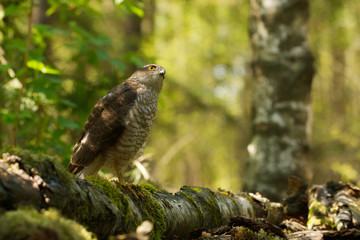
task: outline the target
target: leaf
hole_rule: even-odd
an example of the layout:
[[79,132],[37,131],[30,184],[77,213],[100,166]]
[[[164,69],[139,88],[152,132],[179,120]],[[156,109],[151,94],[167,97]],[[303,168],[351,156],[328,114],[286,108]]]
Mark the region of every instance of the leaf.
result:
[[11,5],[7,7],[6,7],[4,11],[5,16],[10,16],[8,15],[16,14],[18,11],[20,7],[18,6],[20,5]]
[[100,36],[96,37],[92,36],[91,35],[90,42],[97,46],[109,45],[110,44],[110,40],[105,36]]
[[97,64],[98,62],[98,57],[96,53],[97,52],[92,51],[88,51],[90,52],[87,52],[87,62],[90,64]]
[[46,74],[50,74],[59,75],[60,73],[60,71],[45,64],[36,60],[29,60],[27,63],[27,67],[41,72]]
[[130,12],[136,15],[141,18],[144,16],[144,10],[138,6],[134,4],[125,4],[126,9]]
[[145,64],[145,63],[140,57],[139,58],[135,52],[129,52],[125,55],[125,59],[129,62],[130,62],[134,63],[137,66],[141,66]]
[[19,114],[20,119],[29,119],[33,118],[33,116],[31,112],[24,110],[25,111],[21,111]]
[[136,1],[137,2],[133,1],[119,0],[114,0],[115,4],[122,7],[123,8],[127,11],[138,16],[138,17],[142,18],[144,15],[143,5],[142,2]]
[[29,69],[24,67],[22,68],[20,68],[16,73],[16,77],[20,79],[25,75],[28,73]]
[[40,34],[45,36],[50,36],[55,34],[68,35],[68,32],[59,28],[56,28],[56,27],[44,24],[37,24],[34,26],[34,30],[35,30]]
[[61,126],[65,128],[78,129],[79,129],[79,125],[73,121],[69,119],[61,117],[58,117],[57,120],[58,124]]
[[24,39],[12,38],[13,39],[9,39],[6,44],[7,46],[8,47],[12,49],[17,51],[26,52],[26,43]]
[[73,20],[69,25],[72,30],[78,34],[83,37],[84,40],[89,42],[95,45],[96,46],[100,46],[109,45],[110,43],[110,42],[109,38],[103,35],[98,35],[100,36],[91,33],[80,26],[75,22]]
[[8,125],[15,124],[15,114],[9,111],[8,109],[3,108],[1,109],[0,110],[0,115],[3,123],[7,124]]
[[[59,5],[57,4],[52,4],[46,11],[46,15],[49,16],[50,16],[57,11]],[[52,2],[54,1],[49,1]]]
[[96,49],[96,54],[98,58],[102,61],[103,60],[108,59],[110,58],[108,54],[104,51],[98,49],[97,51]]
[[0,70],[4,70],[4,71],[9,69],[10,65],[8,64],[0,64]]
[[117,59],[113,58],[109,58],[109,60],[108,61],[116,68],[121,71],[124,71],[126,69],[126,65],[121,61]]
[[87,31],[79,26],[76,22],[72,21],[71,21],[69,25],[72,30],[77,33],[84,37],[86,39],[91,39],[93,36]]
[[78,107],[77,106],[75,103],[67,99],[60,99],[60,102],[67,106],[74,108]]
[[63,82],[63,79],[60,78],[56,76],[47,76],[46,79],[48,82],[58,84]]

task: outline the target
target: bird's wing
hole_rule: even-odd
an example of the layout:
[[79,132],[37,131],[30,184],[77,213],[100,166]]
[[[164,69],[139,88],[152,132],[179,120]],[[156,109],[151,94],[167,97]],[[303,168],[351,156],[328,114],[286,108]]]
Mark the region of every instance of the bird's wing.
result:
[[137,94],[136,90],[127,84],[126,83],[118,86],[113,89],[101,99],[100,99],[91,112],[82,130],[80,137],[74,147],[72,153],[71,160],[68,166],[69,171],[75,174],[84,167],[88,166],[105,148],[114,144],[125,129],[125,120],[128,113],[132,106],[134,105]]

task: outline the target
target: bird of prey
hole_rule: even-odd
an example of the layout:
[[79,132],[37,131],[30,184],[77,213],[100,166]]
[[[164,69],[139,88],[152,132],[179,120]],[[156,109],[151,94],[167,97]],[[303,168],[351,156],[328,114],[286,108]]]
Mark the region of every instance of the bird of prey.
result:
[[111,90],[103,97],[99,100],[92,110],[81,132],[80,136],[73,149],[70,162],[67,167],[67,170],[81,178],[91,175],[95,175],[103,167],[116,175],[121,183],[125,183],[123,177],[124,168],[143,153],[148,135],[157,110],[158,97],[163,85],[163,81],[165,76],[165,71],[162,66],[154,64],[149,64],[138,69],[125,81]]

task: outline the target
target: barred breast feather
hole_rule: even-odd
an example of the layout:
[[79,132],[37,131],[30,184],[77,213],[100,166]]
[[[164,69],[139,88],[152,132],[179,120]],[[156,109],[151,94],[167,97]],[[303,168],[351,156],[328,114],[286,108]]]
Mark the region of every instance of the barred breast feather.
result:
[[151,91],[147,91],[141,94],[140,95],[138,90],[138,97],[135,101],[134,106],[130,110],[125,122],[126,129],[114,145],[104,152],[101,157],[106,159],[104,167],[107,170],[115,173],[114,166],[114,161],[117,161],[117,165],[124,170],[125,167],[130,164],[132,160],[138,157],[143,153],[147,137],[150,131],[151,126],[156,114],[157,106],[157,94]]

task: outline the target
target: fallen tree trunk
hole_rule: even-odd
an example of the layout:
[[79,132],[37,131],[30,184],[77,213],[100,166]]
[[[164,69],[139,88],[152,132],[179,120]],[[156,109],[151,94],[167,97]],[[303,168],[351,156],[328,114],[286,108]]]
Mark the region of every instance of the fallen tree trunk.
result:
[[[322,185],[316,185],[307,190],[306,184],[295,178],[290,181],[288,192],[289,196],[284,202],[284,206],[279,203],[273,203],[259,194],[244,193],[236,194],[221,190],[214,192],[206,188],[185,186],[178,192],[173,194],[157,189],[150,184],[124,185],[98,177],[91,177],[84,180],[79,179],[70,174],[61,166],[47,157],[32,154],[26,151],[16,154],[5,153],[0,160],[0,239],[91,239],[91,234],[85,231],[82,226],[67,219],[73,219],[85,226],[100,239],[104,239],[111,235],[115,235],[138,231],[133,235],[117,236],[117,239],[148,239],[147,235],[153,227],[151,234],[152,239],[214,239],[221,235],[221,239],[262,239],[265,235],[279,239],[354,239],[360,237],[360,232],[353,228],[359,228],[360,216],[360,189],[353,185],[340,182],[332,182]],[[29,226],[34,226],[30,232],[18,234],[20,228],[28,232]],[[70,238],[69,232],[76,233]],[[31,209],[23,208],[30,205]],[[65,237],[60,237],[63,232]],[[141,227],[137,228],[142,223]]]
[[214,192],[206,188],[194,187],[182,187],[179,192],[172,194],[165,191],[158,191],[151,185],[128,185],[124,186],[98,177],[92,177],[86,180],[77,179],[66,171],[63,167],[46,157],[35,156],[28,152],[24,151],[17,155],[5,153],[0,161],[0,203],[1,211],[15,210],[22,206],[32,206],[38,210],[43,209],[56,208],[66,217],[77,221],[86,226],[92,232],[101,238],[122,233],[133,232],[144,220],[148,220],[154,224],[154,230],[151,236],[155,239],[180,237],[184,239],[191,230],[204,228],[208,229],[226,225],[231,217],[241,216],[249,218],[266,217],[267,213],[278,212],[271,210],[272,206],[265,201],[259,201],[245,193],[235,194],[223,191]]

